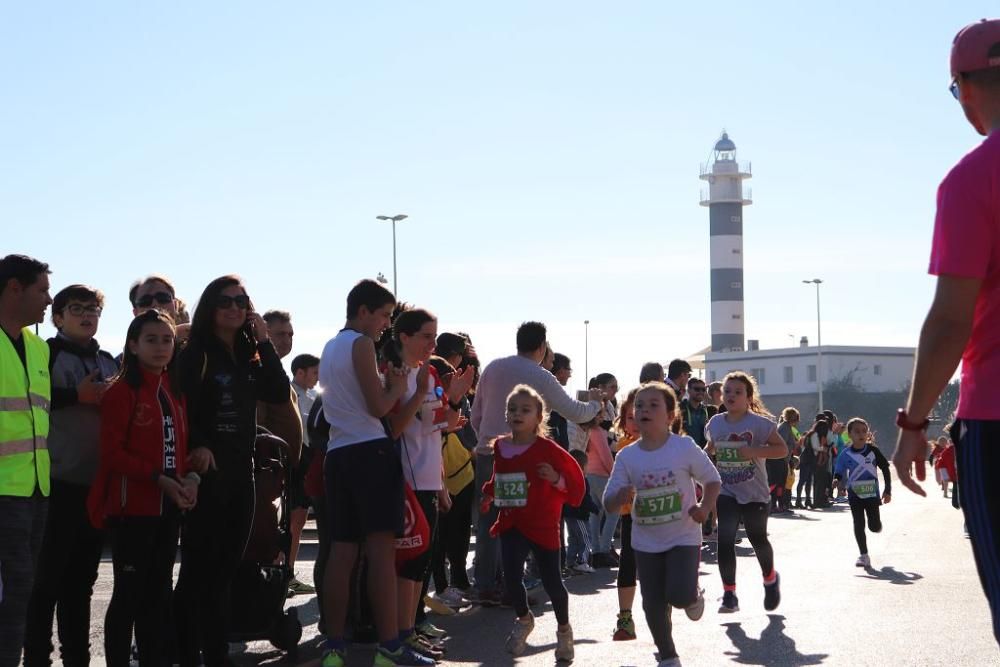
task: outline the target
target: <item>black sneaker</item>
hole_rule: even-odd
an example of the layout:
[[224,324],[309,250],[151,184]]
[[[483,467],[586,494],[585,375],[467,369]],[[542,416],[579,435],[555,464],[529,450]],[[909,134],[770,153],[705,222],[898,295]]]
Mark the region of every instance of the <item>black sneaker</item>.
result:
[[765,592],[764,605],[766,611],[773,611],[779,606],[781,597],[780,594],[780,576],[775,572],[775,579],[773,583],[764,585]]
[[739,611],[738,599],[734,591],[725,591],[722,599],[722,603],[719,609],[719,613],[734,613]]

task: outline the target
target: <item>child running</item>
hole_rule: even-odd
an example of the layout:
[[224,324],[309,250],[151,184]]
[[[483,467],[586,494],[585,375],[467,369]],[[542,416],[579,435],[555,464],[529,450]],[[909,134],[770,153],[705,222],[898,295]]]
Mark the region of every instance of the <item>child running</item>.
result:
[[737,530],[741,520],[755,552],[764,578],[764,606],[767,611],[773,611],[780,603],[779,575],[774,568],[773,550],[767,536],[770,496],[765,460],[787,456],[788,448],[777,431],[775,423],[759,398],[755,380],[743,372],[731,372],[723,379],[723,393],[726,412],[714,416],[707,425],[708,441],[706,449],[715,454],[722,482],[722,488],[717,507],[719,525],[718,560],[724,591],[720,613],[732,613],[739,610],[736,588],[736,563],[735,542]]
[[580,505],[585,491],[584,473],[574,459],[556,443],[545,436],[545,404],[540,395],[527,385],[517,385],[508,396],[506,419],[512,434],[496,438],[493,477],[483,485],[484,500],[480,512],[487,514],[490,501],[499,509],[498,519],[489,531],[492,536],[499,537],[507,598],[513,604],[517,617],[506,643],[507,650],[516,656],[525,652],[527,638],[534,627],[534,618],[529,609],[523,574],[528,552],[532,552],[539,568],[544,589],[550,598],[558,624],[556,661],[572,661],[574,657],[573,635],[568,612],[568,593],[562,581],[560,565],[560,518],[563,504]]
[[[619,451],[603,500],[608,512],[618,511],[623,505],[632,504],[631,546],[634,551],[642,592],[644,612],[648,626],[659,651],[659,667],[673,667],[681,664],[671,634],[671,607],[683,608],[691,621],[700,619],[704,610],[703,592],[698,585],[702,525],[720,493],[720,476],[705,452],[689,437],[671,433],[670,428],[677,414],[677,399],[672,389],[659,382],[650,382],[641,387],[635,397],[633,411],[640,436],[637,443]],[[696,481],[705,487],[702,502],[696,502]]]
[[[636,561],[631,542],[632,521],[631,516],[631,503],[626,503],[620,508],[621,520],[621,549],[616,583],[619,605],[619,612],[613,637],[613,641],[626,641],[636,639],[635,623],[631,613],[636,591]],[[616,425],[617,437],[617,453],[639,440],[639,435],[634,416],[634,403],[639,387],[630,390],[621,407]]]
[[[855,537],[861,554],[855,563],[857,567],[871,567],[865,531],[865,519],[867,515],[868,529],[874,533],[882,532],[879,505],[891,502],[891,476],[888,461],[879,449],[872,443],[868,423],[863,419],[855,417],[848,422],[847,431],[852,444],[837,458],[833,481],[834,488],[846,488],[853,520]],[[880,499],[876,467],[881,470],[885,481],[885,490]]]
[[92,522],[99,527],[107,519],[110,528],[114,577],[113,593],[105,618],[105,654],[108,665],[126,667],[130,664],[133,628],[141,666],[159,664],[163,655],[164,622],[168,617],[171,587],[182,512],[196,506],[200,476],[188,470],[185,401],[178,391],[178,383],[165,371],[173,356],[176,332],[170,316],[152,309],[136,317],[128,328],[121,369],[102,399],[101,409],[101,449],[99,469],[87,503]]

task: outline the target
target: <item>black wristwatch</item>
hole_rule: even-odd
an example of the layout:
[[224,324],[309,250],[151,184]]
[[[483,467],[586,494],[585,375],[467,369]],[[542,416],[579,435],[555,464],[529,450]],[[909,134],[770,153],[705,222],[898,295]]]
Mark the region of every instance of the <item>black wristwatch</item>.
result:
[[455,403],[449,400],[448,404],[451,409],[457,412],[461,412],[461,406],[462,408],[461,402],[457,403]]

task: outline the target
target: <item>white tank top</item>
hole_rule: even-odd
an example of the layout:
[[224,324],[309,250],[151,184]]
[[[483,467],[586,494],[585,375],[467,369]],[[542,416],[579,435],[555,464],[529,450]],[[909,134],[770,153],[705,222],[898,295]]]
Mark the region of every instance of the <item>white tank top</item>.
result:
[[386,437],[386,433],[381,421],[370,414],[354,369],[352,353],[355,341],[364,334],[346,329],[341,331],[324,346],[319,369],[319,381],[323,389],[322,396],[324,414],[330,425],[328,451],[355,444]]

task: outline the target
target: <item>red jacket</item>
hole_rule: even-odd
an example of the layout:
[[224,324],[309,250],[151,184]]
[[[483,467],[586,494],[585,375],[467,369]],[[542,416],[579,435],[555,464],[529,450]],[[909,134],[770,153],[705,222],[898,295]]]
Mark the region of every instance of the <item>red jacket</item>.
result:
[[158,375],[142,371],[142,384],[137,390],[122,380],[115,382],[106,392],[101,403],[101,444],[99,468],[87,503],[92,523],[99,528],[108,516],[161,516],[166,498],[153,477],[154,472],[163,472],[165,455],[163,414],[158,395],[161,385],[165,390],[174,417],[175,463],[176,475],[179,480],[187,473],[187,418],[185,400],[174,392],[167,374]]
[[934,468],[946,469],[950,481],[957,482],[957,474],[955,454],[955,448],[952,444],[942,449],[935,460]]
[[[494,497],[494,481],[497,474],[517,472],[524,473],[528,482],[526,507],[500,507],[497,522],[490,528],[491,535],[496,536],[513,528],[517,529],[532,542],[548,550],[560,549],[560,525],[563,505],[578,506],[583,499],[586,487],[582,470],[575,460],[553,440],[540,437],[523,454],[510,458],[504,458],[498,451],[494,453],[494,475],[483,487],[484,495],[490,499]],[[565,491],[538,476],[536,468],[540,463],[549,463],[564,479]]]

